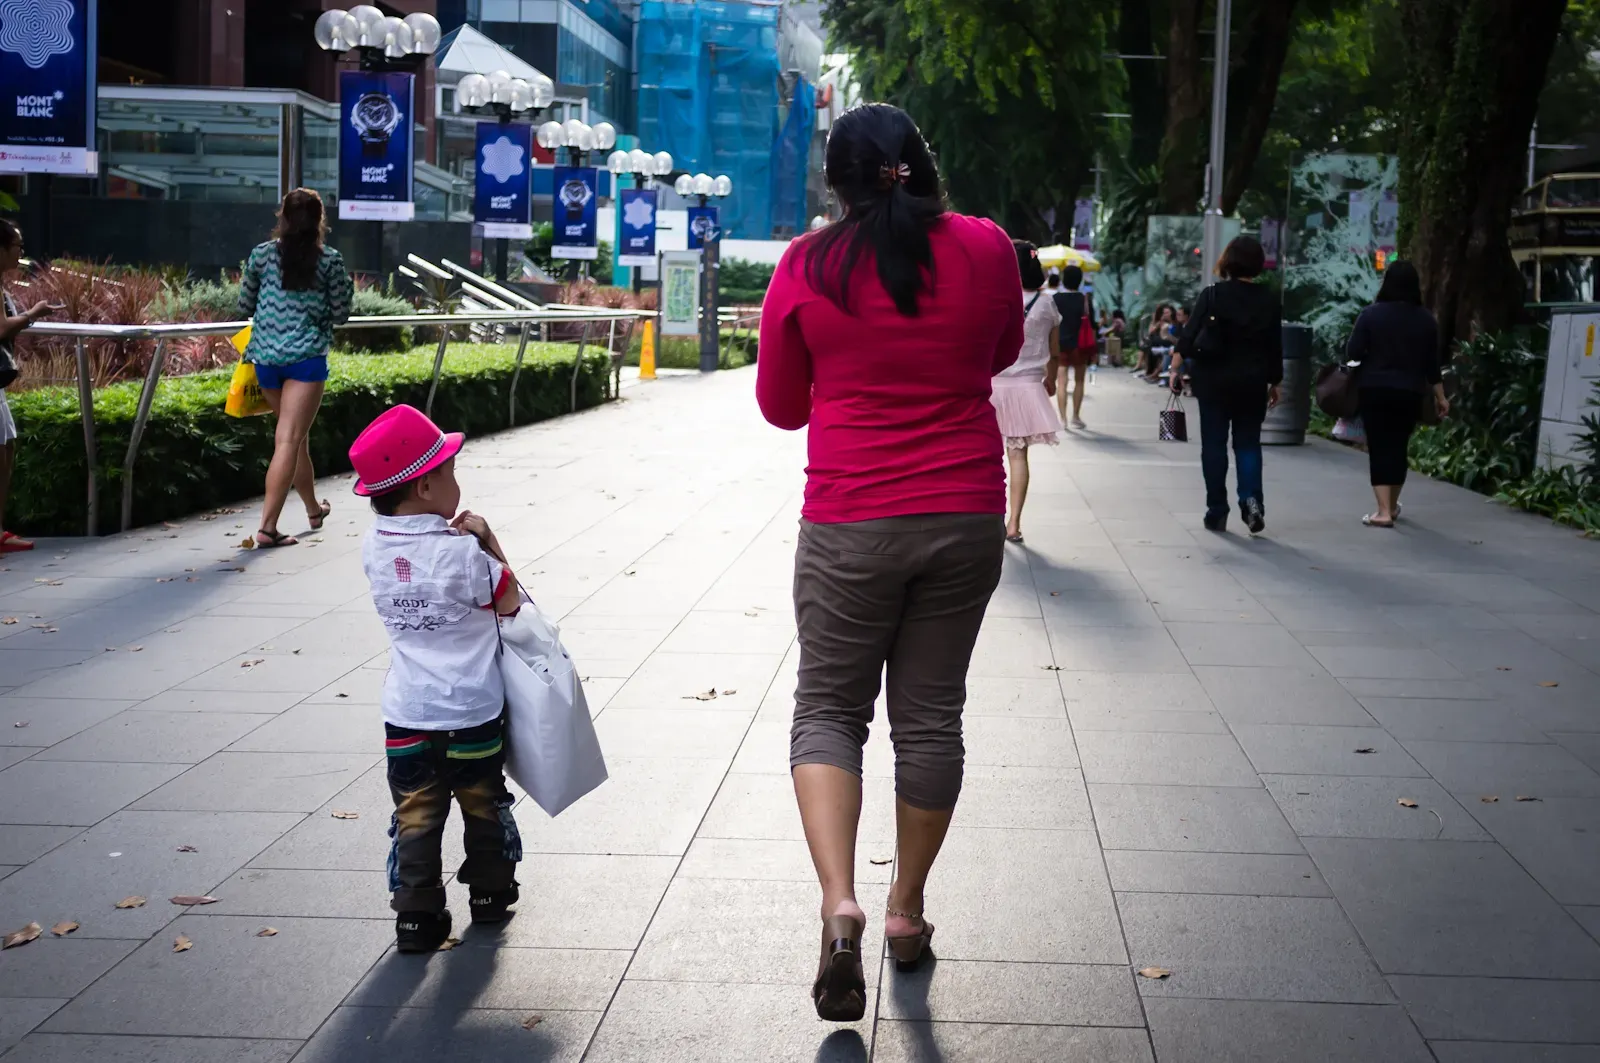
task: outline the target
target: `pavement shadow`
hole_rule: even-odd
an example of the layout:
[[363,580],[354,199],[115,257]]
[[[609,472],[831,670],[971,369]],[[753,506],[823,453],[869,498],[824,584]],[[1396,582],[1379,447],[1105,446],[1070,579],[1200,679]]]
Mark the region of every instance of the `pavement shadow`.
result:
[[947,1059],[935,1035],[936,1026],[929,998],[930,989],[938,966],[937,957],[930,948],[922,962],[914,972],[901,972],[894,970],[892,960],[885,968],[884,977],[889,979],[890,993],[895,1005],[895,1015],[904,1020],[897,1024],[907,1037],[909,1051],[907,1055],[921,1063],[943,1063]]
[[866,1045],[860,1033],[855,1029],[835,1030],[827,1036],[818,1048],[814,1058],[814,1063],[866,1063],[869,1057]]

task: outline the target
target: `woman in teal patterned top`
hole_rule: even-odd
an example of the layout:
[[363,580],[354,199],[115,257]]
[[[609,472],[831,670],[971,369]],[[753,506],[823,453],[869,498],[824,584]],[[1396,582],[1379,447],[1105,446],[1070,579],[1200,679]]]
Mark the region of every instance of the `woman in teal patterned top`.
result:
[[317,191],[299,187],[283,197],[274,238],[252,249],[241,278],[240,314],[252,319],[251,338],[243,357],[254,365],[264,397],[277,418],[274,453],[267,471],[262,521],[255,540],[263,547],[293,546],[298,540],[278,531],[278,520],[292,485],[304,502],[312,531],[320,529],[332,506],[316,498],[313,467],[308,444],[309,431],[320,406],[328,373],[327,357],[334,326],[349,319],[354,287],[338,251],[323,244],[326,231],[324,207]]

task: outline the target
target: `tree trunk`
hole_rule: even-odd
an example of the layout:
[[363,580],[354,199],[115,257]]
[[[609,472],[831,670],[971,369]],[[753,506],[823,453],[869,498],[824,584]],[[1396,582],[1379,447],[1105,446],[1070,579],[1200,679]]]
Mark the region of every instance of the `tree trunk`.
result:
[[1166,125],[1160,152],[1161,181],[1160,188],[1161,209],[1170,214],[1195,214],[1203,191],[1204,145],[1209,79],[1204,77],[1201,63],[1199,25],[1206,0],[1171,0],[1171,24],[1166,66]]
[[[1128,160],[1132,168],[1137,171],[1156,165],[1159,159],[1166,109],[1163,63],[1160,59],[1131,59],[1122,61],[1127,76],[1131,134]],[[1118,34],[1118,47],[1123,54],[1133,56],[1153,56],[1155,48],[1151,0],[1121,0]]]
[[1221,205],[1224,215],[1232,214],[1249,184],[1253,169],[1269,126],[1292,33],[1296,0],[1258,0],[1242,38],[1243,48],[1229,54],[1238,56],[1230,64],[1227,153]]
[[1506,242],[1510,211],[1523,182],[1526,145],[1567,0],[1403,0],[1407,37],[1418,45],[1416,61],[1407,74],[1406,98],[1418,122],[1401,143],[1405,249],[1422,274],[1425,300],[1438,318],[1444,352],[1458,339],[1507,327],[1519,318],[1524,294]]

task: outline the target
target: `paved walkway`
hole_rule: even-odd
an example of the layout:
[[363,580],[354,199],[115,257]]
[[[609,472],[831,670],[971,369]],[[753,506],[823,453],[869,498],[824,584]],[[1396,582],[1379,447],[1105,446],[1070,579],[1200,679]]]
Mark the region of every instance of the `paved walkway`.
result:
[[[871,964],[868,1020],[836,1031],[810,1017],[818,902],[785,770],[795,660],[788,585],[804,444],[759,422],[747,371],[637,386],[621,404],[468,444],[461,479],[580,658],[614,778],[557,821],[522,803],[524,903],[512,923],[425,958],[395,956],[383,880],[388,814],[376,707],[386,648],[356,558],[367,515],[337,480],[329,528],[302,547],[238,552],[255,515],[226,512],[92,543],[63,540],[1,564],[0,701],[0,930],[41,923],[41,939],[0,953],[0,1045],[7,1063],[327,1063],[433,1061],[1105,1061],[1570,1062],[1600,1057],[1600,545],[1448,486],[1415,483],[1401,531],[1365,530],[1355,521],[1369,502],[1363,458],[1325,443],[1268,452],[1269,537],[1202,533],[1196,447],[1154,443],[1157,395],[1123,375],[1104,374],[1085,412],[1094,429],[1037,454],[1025,549],[1013,547],[971,670],[968,786],[927,900],[939,928],[937,964],[909,978]],[[890,754],[881,732],[868,747],[860,897],[877,930],[893,854]],[[184,909],[168,897],[210,893],[217,903]]]

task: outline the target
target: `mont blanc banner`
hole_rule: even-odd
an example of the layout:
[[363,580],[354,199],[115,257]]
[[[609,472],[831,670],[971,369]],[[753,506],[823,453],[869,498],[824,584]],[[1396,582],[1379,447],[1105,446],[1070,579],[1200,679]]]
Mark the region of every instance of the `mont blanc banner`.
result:
[[688,207],[687,216],[688,228],[687,247],[692,250],[697,250],[721,240],[721,233],[719,208],[711,206]]
[[414,219],[413,186],[413,154],[414,74],[345,71],[340,74],[339,218],[361,220],[406,221]]
[[598,169],[560,166],[554,168],[554,233],[551,253],[554,258],[577,260],[593,260],[598,258]]
[[0,0],[0,171],[72,174],[96,174],[99,168],[95,142],[96,116],[97,0]]
[[502,124],[495,122],[480,122],[477,126],[475,219],[482,224],[484,238],[532,239],[531,212],[532,127],[526,124]]
[[617,264],[628,267],[652,265],[656,263],[657,195],[655,189],[627,189],[620,192],[621,214],[620,243]]

